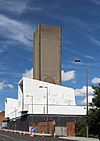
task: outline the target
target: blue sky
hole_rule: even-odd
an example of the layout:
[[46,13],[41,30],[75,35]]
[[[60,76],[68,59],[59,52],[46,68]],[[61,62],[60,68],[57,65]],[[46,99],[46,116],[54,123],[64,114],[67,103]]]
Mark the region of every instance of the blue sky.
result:
[[33,33],[36,28],[38,24],[42,23],[43,24],[58,25],[62,26],[62,85],[71,87],[77,90],[75,93],[77,97],[77,103],[80,104],[84,103],[85,89],[85,63],[76,64],[74,61],[77,58],[88,63],[89,67],[88,73],[89,75],[89,94],[93,93],[91,86],[92,85],[100,82],[100,1],[98,0],[40,0],[0,0],[0,110],[4,110],[4,100],[6,97],[17,98],[17,84],[20,79],[24,76],[32,76],[33,56]]

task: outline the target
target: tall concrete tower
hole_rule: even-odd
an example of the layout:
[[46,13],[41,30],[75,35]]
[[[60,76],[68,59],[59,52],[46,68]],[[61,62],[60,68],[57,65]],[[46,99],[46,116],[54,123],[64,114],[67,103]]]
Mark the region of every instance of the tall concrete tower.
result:
[[34,63],[33,67],[34,69],[33,74],[33,78],[39,80],[48,82],[61,85],[61,38],[62,36],[61,31],[61,27],[59,26],[54,26],[39,24],[35,32],[34,33]]

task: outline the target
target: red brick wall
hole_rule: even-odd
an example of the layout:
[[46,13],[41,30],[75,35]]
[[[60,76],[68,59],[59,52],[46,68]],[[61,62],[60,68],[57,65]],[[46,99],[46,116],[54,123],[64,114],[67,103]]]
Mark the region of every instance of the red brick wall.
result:
[[55,121],[49,121],[48,124],[49,133],[53,135],[54,133],[55,127],[55,123],[56,125]]
[[[47,133],[47,129],[48,131],[48,133],[53,135],[54,133],[55,128],[55,124],[56,124],[54,120],[50,120],[52,121],[48,121],[48,130],[47,127],[47,122],[43,121],[35,122],[34,125],[35,129],[36,127],[37,132],[41,133],[45,132],[43,133]],[[67,128],[66,126],[67,130],[67,136],[75,136],[75,121],[73,120],[68,122],[67,123]]]
[[0,122],[2,122],[4,120],[5,116],[5,112],[3,111],[1,112],[0,113]]
[[5,117],[5,112],[3,111],[1,112],[0,113],[0,127],[1,129],[1,124]]
[[74,120],[72,121],[67,122],[67,136],[75,136],[75,121]]
[[[55,121],[48,121],[48,125],[47,126],[47,122],[41,121],[42,122],[38,122],[34,123],[34,125],[37,130],[37,132],[44,133],[42,132],[47,133],[47,129],[48,130],[48,133],[53,134],[54,133]],[[47,127],[48,127],[49,128],[47,128]]]

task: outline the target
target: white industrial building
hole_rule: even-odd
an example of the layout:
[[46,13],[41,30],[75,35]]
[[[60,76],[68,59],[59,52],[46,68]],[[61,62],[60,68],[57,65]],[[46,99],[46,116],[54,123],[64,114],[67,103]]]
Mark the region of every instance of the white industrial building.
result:
[[25,111],[27,111],[27,114],[52,114],[69,115],[85,115],[86,113],[86,108],[85,110],[84,106],[76,106],[74,91],[74,89],[68,87],[64,87],[62,86],[49,83],[37,80],[24,77],[19,81],[18,86],[18,101],[17,99],[7,98],[5,102],[5,118],[15,118],[21,116],[21,113]]
[[18,99],[8,98],[6,98],[5,103],[5,118],[10,118],[10,119],[14,118],[19,115],[18,108]]

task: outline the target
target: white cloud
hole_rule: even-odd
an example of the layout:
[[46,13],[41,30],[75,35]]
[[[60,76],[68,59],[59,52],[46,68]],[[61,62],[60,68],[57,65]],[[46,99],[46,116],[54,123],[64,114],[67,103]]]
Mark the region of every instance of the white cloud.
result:
[[27,4],[29,3],[29,0],[17,0],[17,3],[16,0],[7,0],[9,1],[5,0],[1,0],[0,3],[0,9],[7,12],[8,13],[15,15],[21,16],[24,12],[25,11],[26,12],[28,10],[38,12],[40,12],[44,10],[40,7],[37,7],[37,4],[36,6],[34,2],[34,8],[32,4],[32,8],[31,5]]
[[[80,89],[75,89],[75,96],[86,96],[86,86],[82,86],[84,87]],[[91,86],[88,86],[88,94],[93,94],[94,91],[93,90]]]
[[3,53],[7,48],[7,46],[1,46],[0,49],[0,53]]
[[[86,105],[87,100],[86,97],[81,101],[80,101],[79,105]],[[88,103],[92,103],[92,100],[94,96],[90,95],[89,97],[88,95]]]
[[28,10],[38,12],[45,11],[40,7],[34,7],[30,8],[32,7],[27,7]]
[[26,72],[24,73],[23,74],[24,77],[33,78],[33,68],[29,70],[24,71]]
[[100,0],[90,0],[97,5],[100,5]]
[[62,70],[61,75],[62,73],[62,81],[69,81],[74,79],[75,77],[75,71],[74,70],[65,72]]
[[6,84],[6,88],[7,86],[8,88],[13,89],[14,88],[12,84]]
[[[27,25],[24,23],[22,23],[18,21],[12,19],[8,17],[1,14],[0,15],[0,30],[1,28],[0,34],[4,37],[10,39],[8,40],[16,41],[18,43],[24,43],[22,44],[29,46],[27,47],[32,47],[32,42],[33,36],[32,34],[34,30],[31,26]],[[34,28],[34,25],[33,26]]]
[[13,85],[12,84],[8,84],[4,82],[0,82],[0,90],[3,90],[5,88],[13,89]]
[[96,59],[92,56],[87,55],[86,57],[89,59],[93,60]]
[[92,43],[98,46],[100,46],[100,41],[96,39],[92,36],[88,36],[90,35],[86,36],[89,38]]
[[92,83],[96,84],[94,83],[100,83],[100,78],[95,77],[92,79]]
[[1,91],[4,87],[4,86],[3,82],[0,82],[0,89]]
[[0,9],[8,12],[12,12],[12,14],[19,15],[21,15],[24,11],[26,8],[27,4],[27,0],[17,0],[17,3],[16,0],[9,0],[11,1],[7,0],[9,1],[5,0],[1,0],[0,3]]
[[[62,69],[62,81],[69,81],[75,78],[75,71],[74,70],[72,71],[64,72]],[[24,71],[26,72],[24,73],[23,74],[24,77],[33,78],[33,68],[29,70]]]

